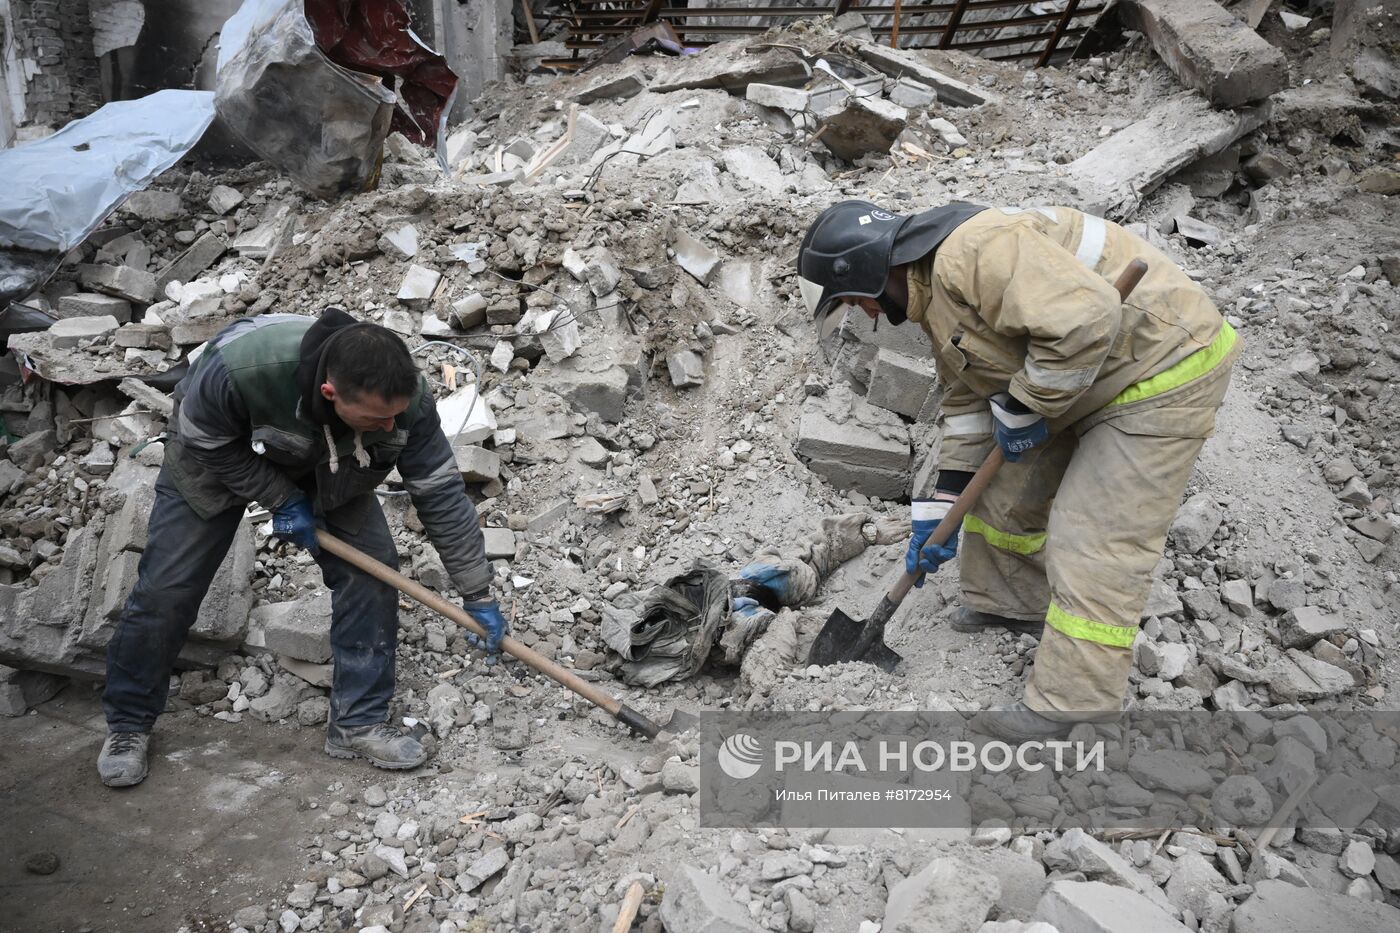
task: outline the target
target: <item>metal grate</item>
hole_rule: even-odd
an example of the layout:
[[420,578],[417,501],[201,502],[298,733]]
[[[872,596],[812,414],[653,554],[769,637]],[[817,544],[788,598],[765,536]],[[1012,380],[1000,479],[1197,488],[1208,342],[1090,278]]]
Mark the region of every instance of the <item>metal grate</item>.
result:
[[569,23],[566,45],[573,57],[549,61],[554,67],[573,68],[582,66],[596,50],[617,43],[636,30],[654,24],[669,26],[684,45],[701,48],[729,38],[760,33],[797,19],[857,12],[863,14],[878,42],[905,48],[959,49],[999,60],[1034,60],[1036,67],[1044,67],[1058,56],[1067,57],[1070,50],[1062,47],[1064,40],[1082,35],[1108,4],[1104,1],[1085,3],[1078,0],[1031,2],[1024,0],[958,0],[941,3],[904,3],[899,0],[835,0],[807,5],[749,3],[735,6],[690,5],[684,0],[560,0],[561,12]]

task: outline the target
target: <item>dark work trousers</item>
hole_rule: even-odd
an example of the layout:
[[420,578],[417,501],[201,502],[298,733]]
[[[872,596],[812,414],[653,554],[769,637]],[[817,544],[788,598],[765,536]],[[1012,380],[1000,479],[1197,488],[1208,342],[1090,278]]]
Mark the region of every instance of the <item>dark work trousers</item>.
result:
[[[109,729],[114,732],[149,732],[165,707],[173,666],[211,583],[232,542],[244,510],[236,507],[205,521],[197,515],[161,471],[149,524],[148,542],[139,562],[138,579],[124,606],[108,648],[106,684],[103,699]],[[387,721],[394,688],[398,601],[396,590],[324,551],[316,558],[332,597],[331,639],[334,665],[330,718],[336,725],[352,727]],[[399,558],[384,515],[373,495],[366,495],[329,514],[322,522],[327,531],[396,570]]]

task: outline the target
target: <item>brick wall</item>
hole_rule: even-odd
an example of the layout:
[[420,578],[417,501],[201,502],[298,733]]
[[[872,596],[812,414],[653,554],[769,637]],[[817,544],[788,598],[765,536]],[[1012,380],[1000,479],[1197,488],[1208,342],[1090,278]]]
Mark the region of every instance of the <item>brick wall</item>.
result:
[[58,127],[95,110],[101,103],[98,65],[92,49],[92,34],[86,0],[9,0],[10,22],[6,24],[9,40],[14,43],[14,57],[19,73],[11,73],[10,80],[22,88],[24,111],[13,115],[21,125]]

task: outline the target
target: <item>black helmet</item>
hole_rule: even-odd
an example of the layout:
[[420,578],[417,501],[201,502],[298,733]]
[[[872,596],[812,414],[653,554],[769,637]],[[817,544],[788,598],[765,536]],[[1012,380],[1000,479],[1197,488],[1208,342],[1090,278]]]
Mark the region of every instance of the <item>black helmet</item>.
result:
[[798,259],[799,286],[811,313],[818,321],[842,298],[877,298],[885,289],[897,234],[909,217],[888,212],[871,202],[863,200],[847,200],[825,209],[810,226],[801,244]]

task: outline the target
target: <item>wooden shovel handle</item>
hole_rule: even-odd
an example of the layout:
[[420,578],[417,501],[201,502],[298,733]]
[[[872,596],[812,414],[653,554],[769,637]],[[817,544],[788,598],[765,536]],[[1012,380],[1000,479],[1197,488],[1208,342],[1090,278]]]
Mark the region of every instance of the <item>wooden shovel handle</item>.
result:
[[[940,546],[945,544],[956,532],[962,520],[976,503],[1005,461],[1001,448],[996,446],[979,468],[930,537],[928,542]],[[1135,258],[1125,268],[1114,284],[1122,303],[1131,294],[1148,270],[1147,262]],[[919,578],[920,574],[910,574],[906,572],[900,576],[888,593],[888,598],[895,608],[902,602]]]
[[[485,640],[486,632],[464,609],[424,586],[394,570],[323,530],[318,529],[316,533],[320,547],[362,571],[387,584]],[[501,640],[501,650],[557,682],[596,706],[604,710],[635,731],[653,739],[661,728],[619,700],[578,677],[575,673],[553,662],[509,636]]]

